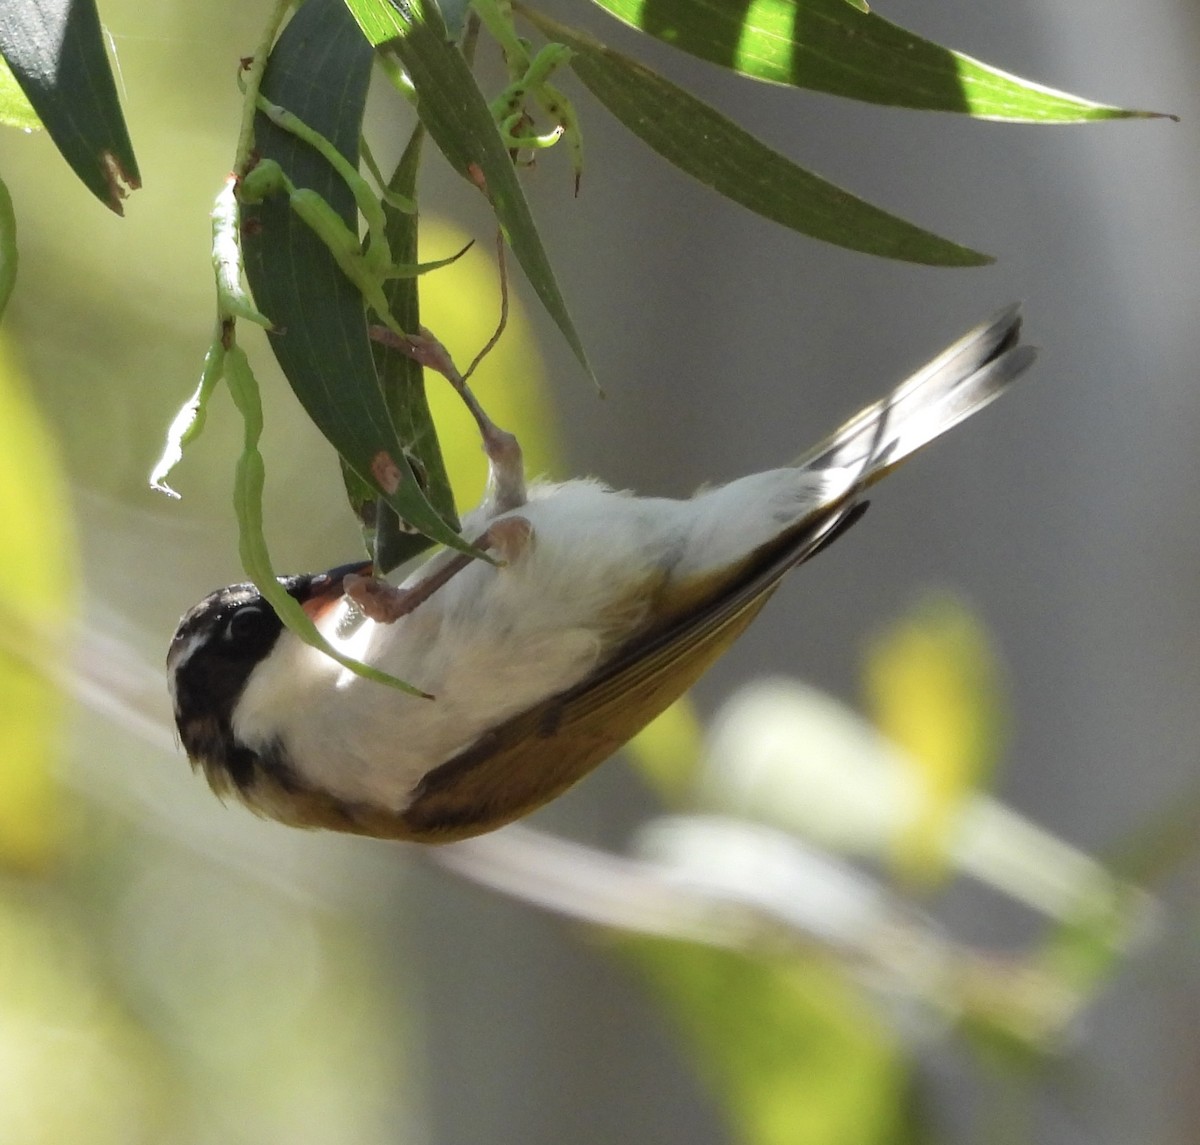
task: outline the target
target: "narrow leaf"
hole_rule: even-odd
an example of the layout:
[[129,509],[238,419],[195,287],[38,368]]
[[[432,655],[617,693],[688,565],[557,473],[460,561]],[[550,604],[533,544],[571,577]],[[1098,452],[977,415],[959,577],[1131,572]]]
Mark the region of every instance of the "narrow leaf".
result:
[[15,78],[64,158],[92,193],[117,214],[123,214],[122,202],[127,190],[140,187],[140,177],[108,61],[95,0],[5,0],[0,6],[0,49]]
[[602,8],[621,21],[693,55],[755,78],[887,105],[965,113],[978,118],[1033,123],[1064,123],[1127,117],[1152,117],[1162,113],[1127,110],[1096,103],[1016,77],[971,57],[923,39],[873,13],[861,11],[844,0],[757,0],[753,3],[730,3],[726,0],[594,0]]
[[727,117],[639,63],[545,17],[526,10],[527,17],[547,36],[570,47],[575,52],[570,65],[589,89],[608,110],[654,150],[699,181],[766,218],[804,234],[854,250],[910,262],[950,266],[979,266],[992,261],[989,256],[942,238],[866,202],[811,173],[760,142]]
[[[428,502],[388,414],[373,362],[363,299],[338,266],[330,251],[290,208],[286,196],[277,195],[244,210],[245,269],[259,307],[274,322],[271,345],[292,388],[315,424],[359,477],[373,487],[401,517],[435,541],[472,551]],[[309,0],[290,21],[273,50],[263,83],[263,94],[328,139],[352,164],[357,165],[361,124],[373,54],[340,0]],[[256,120],[256,146],[261,157],[277,160],[298,187],[314,190],[334,208],[348,227],[357,231],[357,212],[351,191],[326,160],[312,148],[260,115]],[[385,469],[398,483],[383,478]]]
[[234,488],[234,505],[239,527],[239,549],[243,567],[283,623],[305,643],[315,648],[358,675],[399,689],[413,695],[428,696],[415,687],[337,650],[325,637],[297,600],[290,595],[276,577],[266,542],[262,509],[266,467],[258,447],[263,427],[262,405],[257,383],[243,349],[234,343],[224,354],[224,375],[232,398],[243,418],[243,451],[236,466]]
[[451,42],[434,0],[413,0],[399,9],[386,0],[345,0],[367,37],[376,45],[385,45],[396,53],[416,89],[420,119],[455,170],[484,189],[507,240],[542,303],[590,378],[595,379],[584,349],[560,291],[517,176],[486,101],[461,53]]
[[[456,522],[454,498],[426,394],[423,368],[411,358],[378,343],[373,347],[382,390],[394,424],[422,468],[425,491],[432,505],[447,521]],[[386,513],[376,522],[374,559],[380,572],[388,572],[423,551],[423,538],[400,530],[394,514]],[[388,246],[394,263],[417,263],[419,214],[405,212],[386,205]],[[408,278],[390,281],[384,289],[393,314],[404,329],[413,331],[421,329],[418,279]],[[417,195],[416,182],[425,130],[418,124],[393,174],[387,189],[415,202]]]

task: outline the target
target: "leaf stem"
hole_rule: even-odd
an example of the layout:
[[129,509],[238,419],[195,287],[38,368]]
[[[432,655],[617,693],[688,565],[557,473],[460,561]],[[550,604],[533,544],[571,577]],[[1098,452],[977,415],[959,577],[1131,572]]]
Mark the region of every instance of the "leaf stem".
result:
[[254,143],[254,120],[259,92],[269,55],[293,0],[275,0],[275,4],[257,48],[244,69],[244,92],[242,116],[233,169],[238,176],[244,174],[250,164]]

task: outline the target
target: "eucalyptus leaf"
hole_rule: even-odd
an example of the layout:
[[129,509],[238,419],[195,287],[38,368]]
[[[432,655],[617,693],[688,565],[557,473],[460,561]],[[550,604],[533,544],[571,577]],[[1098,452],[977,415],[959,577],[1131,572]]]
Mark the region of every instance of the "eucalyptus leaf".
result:
[[[415,360],[379,343],[372,345],[381,386],[393,423],[421,467],[425,491],[436,510],[448,521],[457,522],[453,493],[428,402],[423,368]],[[387,572],[417,555],[427,546],[421,536],[402,531],[394,514],[386,512],[376,521],[374,558],[379,571]],[[418,256],[419,213],[402,211],[385,205],[388,245],[394,262],[416,263]],[[384,288],[393,314],[405,330],[420,330],[421,320],[418,282],[415,278],[394,279]],[[416,202],[416,178],[422,153],[425,128],[418,124],[388,184],[388,189]],[[438,379],[439,384],[450,385],[443,379]]]
[[760,215],[806,235],[858,251],[911,262],[947,266],[979,266],[992,261],[991,257],[940,237],[868,203],[799,166],[750,135],[729,118],[636,61],[542,15],[523,9],[523,13],[547,36],[572,48],[571,67],[592,93],[619,120],[660,155],[701,182]]
[[41,122],[2,55],[0,55],[0,124],[28,131],[39,130],[43,127]]
[[[405,520],[434,540],[468,552],[474,552],[428,500],[389,415],[375,370],[362,296],[343,273],[330,251],[290,207],[285,195],[275,195],[244,209],[245,269],[257,303],[275,326],[269,340],[285,375],[305,410],[347,464]],[[373,54],[340,0],[308,0],[286,27],[275,46],[263,81],[262,94],[330,141],[352,166],[357,166],[360,131]],[[357,232],[357,209],[348,185],[316,150],[259,114],[254,124],[258,155],[278,162],[296,186],[315,192],[331,206],[347,227]]]
[[265,475],[265,466],[259,447],[263,426],[262,405],[256,381],[243,350],[234,343],[225,353],[222,369],[232,398],[243,418],[244,433],[243,450],[237,463],[234,486],[234,504],[239,526],[239,549],[243,567],[284,624],[302,640],[361,677],[396,688],[408,694],[431,698],[416,687],[341,652],[328,641],[297,600],[291,596],[276,577],[266,543],[262,510]]
[[93,194],[118,215],[123,213],[122,200],[128,190],[140,187],[140,176],[108,60],[95,0],[5,0],[0,5],[0,51],[32,107],[66,161]]
[[1086,100],[1009,74],[993,66],[917,36],[871,12],[863,11],[842,0],[739,0],[593,0],[600,7],[623,22],[688,53],[754,78],[881,104],[965,113],[977,118],[1032,123],[1064,123],[1128,117],[1151,117],[1162,113],[1127,110]]

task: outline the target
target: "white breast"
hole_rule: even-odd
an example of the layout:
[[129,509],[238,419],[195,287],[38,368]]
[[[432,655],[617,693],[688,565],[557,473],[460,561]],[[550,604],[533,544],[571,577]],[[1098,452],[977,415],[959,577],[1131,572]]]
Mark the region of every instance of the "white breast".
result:
[[[435,695],[433,701],[415,698],[357,676],[284,632],[272,654],[255,670],[235,713],[234,732],[251,747],[281,738],[302,778],[348,801],[366,801],[401,811],[423,775],[473,742],[490,727],[586,677],[600,657],[644,623],[647,587],[672,575],[693,575],[730,562],[766,541],[825,498],[842,493],[849,480],[837,470],[818,475],[790,469],[759,474],[684,501],[637,498],[586,480],[533,487],[528,504],[515,512],[533,525],[533,543],[506,568],[474,561],[409,615],[390,625],[365,621],[349,635],[338,633],[353,606],[343,601],[321,622],[323,633],[344,651]],[[464,534],[474,538],[488,526],[479,512],[464,522]],[[405,583],[421,579],[420,568]]]

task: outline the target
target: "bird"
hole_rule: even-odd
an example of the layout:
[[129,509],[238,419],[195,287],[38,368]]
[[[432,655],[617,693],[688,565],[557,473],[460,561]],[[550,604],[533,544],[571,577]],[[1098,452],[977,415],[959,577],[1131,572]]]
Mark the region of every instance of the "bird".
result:
[[236,584],[211,593],[182,617],[167,654],[167,675],[180,742],[215,793],[286,824],[419,843],[448,843],[502,827],[554,799],[614,753],[688,689],[751,623],[789,572],[841,537],[866,509],[865,492],[918,450],[987,405],[1029,368],[1036,351],[1020,342],[1021,308],[1013,305],[973,329],[909,379],[792,463],[701,490],[689,499],[636,496],[589,478],[526,484],[518,444],[473,405],[493,470],[482,504],[463,519],[463,534],[493,558],[483,561],[446,549],[428,558],[397,586],[374,576],[366,560],[279,580],[337,650],[414,685],[422,694],[409,694],[356,674],[288,630],[253,584]]

